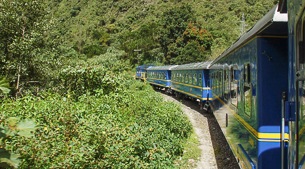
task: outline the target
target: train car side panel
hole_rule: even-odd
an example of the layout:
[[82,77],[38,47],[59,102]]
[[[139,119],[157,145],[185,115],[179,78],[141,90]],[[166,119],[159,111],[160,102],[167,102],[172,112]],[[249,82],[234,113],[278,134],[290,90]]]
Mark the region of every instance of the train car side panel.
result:
[[[281,137],[280,133],[281,129],[281,106],[282,92],[286,92],[288,88],[288,67],[287,63],[288,59],[287,38],[285,37],[276,37],[272,38],[266,37],[260,37],[258,41],[260,57],[258,57],[258,89],[257,93],[258,97],[257,102],[258,100],[258,133],[260,134],[258,138],[260,140],[258,149],[259,159],[258,168],[281,168],[281,146],[280,141]],[[286,139],[288,139],[288,135],[285,135]]]

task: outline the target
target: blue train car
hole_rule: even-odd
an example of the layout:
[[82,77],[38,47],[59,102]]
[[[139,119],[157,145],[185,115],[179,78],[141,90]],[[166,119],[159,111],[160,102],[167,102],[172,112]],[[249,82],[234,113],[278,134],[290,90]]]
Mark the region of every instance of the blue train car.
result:
[[282,14],[278,12],[277,5],[271,11],[255,24],[255,26],[242,36],[228,49],[211,63],[210,67],[210,82],[214,97],[212,105],[215,116],[219,122],[230,145],[239,162],[241,168],[261,169],[286,168],[286,158],[284,152],[287,152],[287,144],[289,137],[287,123],[282,123],[282,92],[288,90],[288,61],[287,14]]
[[289,122],[289,134],[290,136],[288,156],[288,169],[305,169],[305,52],[305,45],[304,41],[305,37],[305,0],[280,0],[281,8],[281,12],[286,13],[288,9],[289,22],[288,20],[289,44],[289,71],[288,75],[289,83],[288,96],[284,107],[286,118],[285,120]]
[[171,91],[171,69],[175,68],[178,65],[171,65],[167,66],[153,66],[147,69],[147,82],[151,84],[154,88],[159,89],[165,89],[165,91],[170,93]]
[[136,72],[135,79],[139,79],[140,80],[145,81],[147,77],[147,68],[151,67],[153,65],[141,65],[136,67]]
[[171,87],[174,92],[176,95],[180,95],[187,96],[191,98],[198,99],[200,102],[200,107],[203,108],[209,99],[213,97],[209,86],[209,71],[207,68],[210,63],[211,62],[201,62],[199,63],[194,63],[182,65],[180,65],[172,69],[172,85]]

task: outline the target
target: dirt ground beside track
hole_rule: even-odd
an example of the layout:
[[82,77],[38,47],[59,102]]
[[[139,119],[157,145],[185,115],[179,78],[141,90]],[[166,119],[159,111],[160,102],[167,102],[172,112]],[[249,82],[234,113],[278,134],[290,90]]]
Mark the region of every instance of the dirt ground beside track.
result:
[[199,148],[201,149],[201,156],[197,163],[196,169],[239,169],[239,165],[238,165],[232,152],[213,114],[204,112],[200,110],[198,105],[195,101],[187,100],[178,100],[171,96],[162,93],[163,98],[167,101],[175,102],[181,104],[182,110],[188,117],[193,126],[195,132],[199,140],[200,144]]

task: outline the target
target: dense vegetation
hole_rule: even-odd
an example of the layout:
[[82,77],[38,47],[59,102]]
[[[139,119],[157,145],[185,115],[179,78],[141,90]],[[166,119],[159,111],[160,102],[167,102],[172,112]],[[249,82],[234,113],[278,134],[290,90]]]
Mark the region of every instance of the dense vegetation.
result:
[[[53,16],[58,19],[60,25],[58,26],[59,34],[63,41],[79,52],[87,55],[91,55],[95,53],[101,53],[109,46],[115,46],[127,52],[125,59],[130,60],[132,64],[154,63],[154,62],[162,64],[187,63],[192,61],[209,59],[216,56],[229,46],[244,32],[253,26],[253,24],[269,11],[274,4],[278,2],[277,0],[190,0],[141,0],[137,1],[127,0],[109,0],[101,1],[91,0],[87,1],[69,0],[60,0],[51,2],[50,6]],[[135,52],[136,50],[140,48],[141,52]],[[183,55],[186,60],[180,59]],[[194,58],[197,54],[198,58]]]
[[88,167],[119,168],[163,168],[174,167],[174,162],[183,152],[183,143],[191,131],[190,125],[176,105],[165,102],[146,85],[132,80],[130,71],[135,65],[148,63],[159,64],[179,64],[207,60],[216,56],[231,44],[242,32],[250,27],[273,6],[275,0],[237,0],[233,1],[221,0],[141,0],[137,1],[127,0],[90,0],[86,1],[72,0],[39,1],[35,0],[0,0],[0,128],[0,167],[43,168],[84,168]]
[[[11,116],[18,117],[21,119],[35,119],[36,127],[33,137],[25,137],[21,135],[13,133],[4,138],[6,150],[12,154],[11,158],[18,155],[19,159],[10,158],[21,168],[137,168],[167,168],[175,166],[173,161],[182,155],[183,149],[182,144],[191,132],[191,126],[187,121],[186,117],[183,116],[179,107],[173,103],[163,102],[161,97],[145,84],[136,82],[132,79],[126,79],[123,81],[114,80],[113,83],[123,82],[120,87],[108,94],[104,94],[104,88],[96,91],[94,96],[89,94],[80,96],[76,102],[68,94],[66,98],[56,94],[41,93],[40,97],[28,96],[19,99],[14,102],[8,101],[2,103],[1,108],[2,111],[1,118],[10,120]],[[14,132],[15,123],[4,121],[2,126],[9,131]]]

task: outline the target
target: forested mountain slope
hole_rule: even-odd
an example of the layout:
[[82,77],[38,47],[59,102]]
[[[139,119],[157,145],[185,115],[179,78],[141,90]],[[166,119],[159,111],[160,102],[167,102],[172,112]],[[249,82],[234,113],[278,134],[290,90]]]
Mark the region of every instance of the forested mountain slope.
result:
[[78,0],[20,0],[16,1],[0,0],[0,67],[1,139],[0,168],[72,168],[112,168],[173,168],[177,165],[175,161],[183,155],[183,145],[191,134],[191,126],[177,105],[166,103],[145,83],[136,82],[131,75],[135,73],[130,71],[135,65],[148,63],[159,64],[179,64],[207,60],[217,56],[235,41],[242,32],[248,29],[274,6],[275,0]]
[[[104,1],[94,0],[83,1],[77,0],[58,0],[48,2],[53,18],[57,19],[59,34],[65,44],[75,47],[74,49],[89,56],[102,53],[111,45],[124,50],[128,53],[124,59],[129,59],[134,64],[141,64],[146,62],[177,63],[181,63],[208,59],[219,54],[240,36],[242,32],[250,28],[259,19],[278,1],[274,0],[171,0],[102,0]],[[191,56],[185,60],[185,55],[192,55],[196,56]],[[134,52],[135,49],[140,49],[142,52]]]
[[154,0],[89,0],[85,1],[77,0],[49,0],[39,1],[20,0],[18,1],[0,1],[0,76],[5,77],[14,89],[16,94],[22,89],[19,87],[31,84],[42,86],[48,85],[53,86],[50,82],[60,81],[59,75],[62,70],[70,66],[86,66],[90,58],[114,55],[125,61],[130,68],[136,65],[149,63],[156,64],[179,64],[209,60],[217,56],[233,43],[242,33],[252,27],[254,23],[269,11],[276,2],[275,0]]

